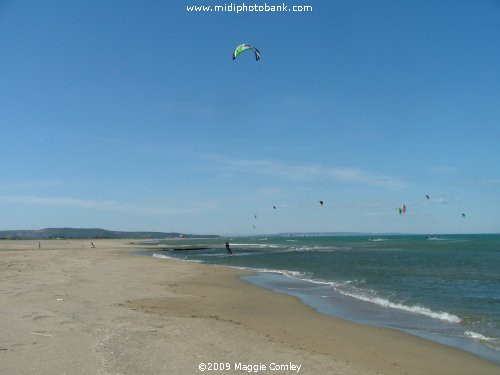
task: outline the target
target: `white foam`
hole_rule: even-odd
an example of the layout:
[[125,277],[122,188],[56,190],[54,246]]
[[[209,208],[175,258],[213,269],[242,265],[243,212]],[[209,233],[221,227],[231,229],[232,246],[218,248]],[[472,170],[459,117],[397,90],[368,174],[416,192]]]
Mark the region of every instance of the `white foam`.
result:
[[254,252],[237,252],[230,254],[224,253],[204,254],[198,254],[199,257],[217,257],[215,258],[224,257],[229,257],[248,256],[261,255],[265,255],[265,253],[256,251],[252,251]]
[[252,270],[260,272],[272,273],[276,273],[289,277],[299,278],[300,279],[306,275],[305,273],[300,273],[302,272],[288,270],[274,269],[265,269],[267,268],[261,269],[255,269],[249,268]]
[[282,247],[280,245],[272,244],[253,243],[231,243],[231,247],[248,247],[267,248],[278,248]]
[[432,237],[428,237],[427,240],[430,241],[445,241],[449,239],[446,238]]
[[473,339],[477,341],[482,341],[490,343],[496,343],[497,341],[496,339],[484,336],[484,335],[471,331],[465,331],[464,334],[465,337],[468,337]]
[[[461,319],[457,316],[446,312],[436,312],[428,308],[417,305],[411,306],[404,305],[399,303],[395,303],[383,298],[377,297],[374,291],[369,290],[363,291],[358,291],[354,288],[350,287],[350,290],[343,289],[352,281],[348,281],[344,283],[339,283],[331,281],[326,281],[301,278],[301,280],[322,285],[328,285],[334,287],[335,291],[343,295],[366,302],[375,304],[383,307],[395,309],[426,316],[451,323],[460,323]],[[366,295],[368,294],[373,294],[373,296]]]
[[202,263],[202,261],[196,260],[191,260],[174,257],[168,256],[163,254],[153,253],[153,255],[151,255],[155,258],[164,259],[169,259],[179,261],[184,261],[196,263]]
[[153,253],[153,255],[151,255],[155,258],[166,259],[178,259],[173,257],[172,257],[164,255],[164,254]]
[[290,247],[290,251],[310,251],[325,252],[329,252],[341,250],[348,250],[352,248],[348,247],[330,246],[310,246],[304,245],[306,246],[294,247]]
[[340,293],[368,302],[370,302],[382,306],[422,315],[430,317],[436,319],[452,323],[460,323],[461,319],[455,315],[445,312],[435,312],[428,308],[417,305],[409,306],[397,303],[394,303],[382,298],[378,297],[368,297],[340,291]]

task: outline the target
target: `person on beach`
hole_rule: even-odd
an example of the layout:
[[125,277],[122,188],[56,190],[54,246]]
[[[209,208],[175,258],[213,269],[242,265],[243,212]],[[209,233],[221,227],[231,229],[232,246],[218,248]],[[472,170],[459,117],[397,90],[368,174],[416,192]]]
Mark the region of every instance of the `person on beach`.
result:
[[230,248],[229,243],[227,240],[225,245],[226,247],[226,249],[228,254],[232,254],[232,250]]
[[90,247],[93,248],[95,248],[95,246],[92,241]]
[[38,249],[41,249],[41,242],[38,242]]

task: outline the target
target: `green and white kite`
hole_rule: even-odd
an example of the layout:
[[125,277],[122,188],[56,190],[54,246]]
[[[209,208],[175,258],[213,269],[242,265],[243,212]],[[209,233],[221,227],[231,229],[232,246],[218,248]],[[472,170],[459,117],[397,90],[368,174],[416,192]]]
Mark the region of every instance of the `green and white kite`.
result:
[[252,50],[254,52],[256,60],[257,61],[259,60],[261,56],[260,53],[257,48],[247,44],[242,44],[238,46],[237,46],[233,53],[232,58],[234,60],[242,53],[248,50]]

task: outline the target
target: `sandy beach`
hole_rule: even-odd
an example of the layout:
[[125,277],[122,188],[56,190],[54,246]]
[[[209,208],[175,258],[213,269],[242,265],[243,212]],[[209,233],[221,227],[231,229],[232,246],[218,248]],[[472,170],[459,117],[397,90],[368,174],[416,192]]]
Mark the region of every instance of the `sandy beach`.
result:
[[134,240],[95,240],[96,249],[90,249],[90,241],[42,241],[40,250],[37,241],[0,241],[0,374],[199,374],[203,373],[318,374],[499,374],[500,366],[459,350],[414,337],[399,331],[361,325],[317,313],[293,297],[258,288],[238,279],[244,271],[220,267],[134,255],[129,252],[142,248]]

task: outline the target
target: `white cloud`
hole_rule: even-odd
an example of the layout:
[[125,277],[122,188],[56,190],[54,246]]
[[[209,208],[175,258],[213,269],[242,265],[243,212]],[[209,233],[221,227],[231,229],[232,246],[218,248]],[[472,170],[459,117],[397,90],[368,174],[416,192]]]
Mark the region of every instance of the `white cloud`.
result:
[[233,173],[266,174],[300,180],[320,180],[329,179],[337,181],[355,183],[392,188],[400,188],[406,186],[406,182],[398,178],[375,174],[356,167],[334,167],[317,164],[293,164],[279,161],[267,160],[240,160],[220,158],[216,158],[221,163],[223,170]]
[[375,212],[368,212],[364,214],[365,216],[372,217],[376,217],[385,216],[386,214],[387,213]]
[[433,201],[437,202],[435,203],[443,204],[447,204],[451,203],[451,200],[447,198],[439,197],[438,198],[434,198]]
[[169,215],[167,214],[189,214],[212,209],[217,208],[217,205],[212,203],[196,203],[181,207],[178,205],[157,205],[120,203],[115,201],[101,201],[84,199],[61,197],[20,196],[0,196],[0,202],[4,203],[28,205],[37,205],[58,206],[89,209],[103,211],[113,211],[126,212],[140,214]]
[[163,104],[166,111],[172,114],[190,115],[193,116],[206,118],[207,117],[212,117],[218,113],[218,109],[201,102],[192,100],[180,100],[176,101],[173,101]]
[[488,179],[486,180],[482,180],[481,183],[487,185],[499,185],[500,183],[500,179]]
[[459,168],[451,166],[435,166],[429,168],[430,172],[434,173],[435,174],[446,174],[453,173],[459,171]]
[[61,181],[55,180],[48,180],[44,181],[40,180],[41,181],[21,181],[10,183],[0,183],[0,190],[22,190],[43,189],[48,189],[56,187],[62,185]]
[[272,197],[278,195],[282,193],[282,190],[277,188],[262,188],[257,190],[257,193],[263,196],[270,197]]

